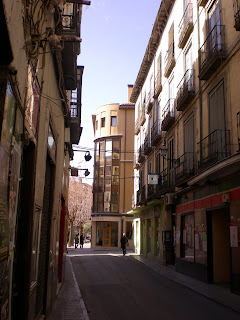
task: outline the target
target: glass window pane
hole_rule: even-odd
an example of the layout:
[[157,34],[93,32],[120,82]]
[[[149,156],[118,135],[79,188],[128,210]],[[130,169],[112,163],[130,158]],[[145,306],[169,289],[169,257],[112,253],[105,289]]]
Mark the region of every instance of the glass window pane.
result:
[[118,212],[118,204],[111,204],[111,212]]
[[98,210],[99,212],[103,212],[103,203],[102,202],[100,203],[99,201],[98,206]]
[[111,225],[111,246],[113,247],[117,247],[118,245],[118,222],[112,222]]
[[113,140],[113,151],[121,152],[120,151],[120,140]]
[[119,166],[113,166],[112,171],[112,175],[119,175]]
[[105,168],[105,172],[106,176],[110,175],[111,177],[111,166],[106,166]]
[[112,185],[119,185],[119,176],[112,176]]
[[111,116],[111,126],[114,126],[114,128],[117,124],[117,117],[115,116]]
[[102,177],[100,178],[99,179],[99,186],[103,186],[104,184],[104,178]]
[[103,222],[97,222],[97,235],[96,244],[102,246],[103,230]]
[[99,175],[100,177],[104,176],[104,167],[100,167],[99,170]]
[[105,117],[104,117],[102,118],[101,119],[101,127],[105,127]]

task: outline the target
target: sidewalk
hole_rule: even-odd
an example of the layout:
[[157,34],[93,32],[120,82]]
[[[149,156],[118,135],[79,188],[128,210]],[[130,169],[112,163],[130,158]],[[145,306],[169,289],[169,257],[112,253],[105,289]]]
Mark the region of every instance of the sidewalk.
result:
[[169,267],[159,264],[159,263],[146,258],[144,256],[132,255],[133,258],[144,264],[159,274],[188,288],[204,296],[233,310],[240,313],[240,296],[230,292],[230,289],[212,284],[208,284],[193,278],[180,273]]
[[[74,249],[74,247],[68,248],[68,253],[66,257],[65,274],[65,278],[64,283],[60,290],[52,310],[50,314],[47,318],[47,320],[71,320],[76,319],[85,320],[89,320],[88,314],[72,268],[71,256],[80,255],[94,255],[105,254],[122,255],[122,250],[118,248],[90,248],[90,244],[85,244],[83,249]],[[212,284],[208,284],[182,274],[177,272],[173,269],[146,258],[143,256],[136,255],[128,250],[126,257],[129,256],[144,264],[159,274],[188,288],[202,295],[235,311],[240,313],[240,296],[231,293],[229,289]]]
[[47,320],[71,320],[75,319],[80,320],[89,320],[88,314],[78,286],[76,280],[75,275],[73,271],[70,257],[67,254],[66,258],[65,271],[65,277],[64,282],[62,286],[59,291],[58,295],[52,309],[50,313],[51,314],[47,316]]

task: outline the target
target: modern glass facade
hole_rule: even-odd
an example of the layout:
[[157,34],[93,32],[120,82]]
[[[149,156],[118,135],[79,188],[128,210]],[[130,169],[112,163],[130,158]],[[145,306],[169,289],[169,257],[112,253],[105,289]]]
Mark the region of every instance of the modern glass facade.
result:
[[119,184],[120,162],[120,138],[108,138],[106,139],[99,139],[95,144],[95,152],[94,175],[94,185],[93,208],[93,212],[104,212],[119,213]]

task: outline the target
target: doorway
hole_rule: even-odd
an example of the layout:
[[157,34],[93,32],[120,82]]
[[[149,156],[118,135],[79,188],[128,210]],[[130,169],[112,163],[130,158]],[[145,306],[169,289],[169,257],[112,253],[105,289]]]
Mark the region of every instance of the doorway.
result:
[[228,208],[221,208],[216,210],[210,211],[207,212],[207,221],[208,243],[208,276],[209,282],[219,284],[230,284],[231,275],[230,262],[230,251],[229,228],[229,213]]
[[106,247],[110,247],[111,243],[111,223],[109,222],[104,222],[103,225],[103,246]]

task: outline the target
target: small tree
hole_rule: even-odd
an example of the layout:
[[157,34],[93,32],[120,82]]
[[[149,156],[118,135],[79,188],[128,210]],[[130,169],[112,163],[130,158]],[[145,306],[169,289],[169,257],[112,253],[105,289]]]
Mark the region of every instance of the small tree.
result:
[[[68,207],[69,211],[70,233],[70,244],[72,247],[74,237],[73,232],[73,228],[74,226],[78,228],[81,234],[83,231],[83,227],[86,221],[89,220],[89,210],[85,207],[87,202],[83,203],[84,194],[83,193],[83,188],[82,179],[80,178],[70,178],[69,186]],[[91,206],[91,203],[88,203],[89,206]]]
[[83,229],[84,234],[92,233],[91,232],[91,223],[90,222],[86,222],[85,224],[84,222]]

